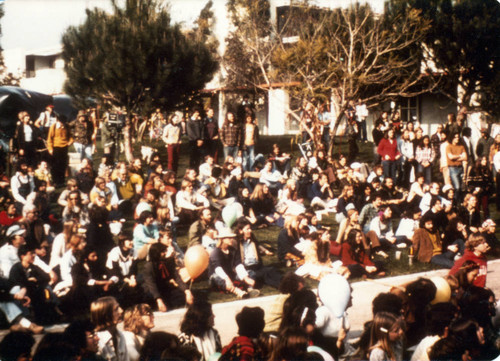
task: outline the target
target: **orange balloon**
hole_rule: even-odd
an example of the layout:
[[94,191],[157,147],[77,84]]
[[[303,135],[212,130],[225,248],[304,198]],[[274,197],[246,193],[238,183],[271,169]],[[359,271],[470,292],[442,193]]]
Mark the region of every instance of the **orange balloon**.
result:
[[188,273],[192,279],[199,277],[205,270],[208,266],[209,262],[209,255],[203,246],[199,245],[195,245],[187,249],[184,259],[184,263]]

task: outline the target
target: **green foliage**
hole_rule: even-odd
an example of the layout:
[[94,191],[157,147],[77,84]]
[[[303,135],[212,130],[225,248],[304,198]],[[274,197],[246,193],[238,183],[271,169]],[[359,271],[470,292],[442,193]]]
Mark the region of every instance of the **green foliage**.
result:
[[252,88],[256,89],[263,85],[268,86],[270,82],[268,75],[271,65],[270,60],[275,42],[271,39],[272,31],[272,26],[270,22],[270,6],[268,0],[256,0],[252,1],[242,0],[229,0],[227,6],[233,28],[226,39],[226,49],[223,58],[224,68],[227,74],[225,81],[228,86],[237,87]]
[[[430,51],[428,56],[436,66],[444,81],[440,87],[441,92],[467,110],[483,110],[495,115],[500,115],[500,107],[497,95],[500,88],[499,64],[500,54],[500,3],[495,0],[462,0],[458,1],[446,0],[434,0],[430,1],[416,0],[393,0],[390,5],[395,9],[410,8],[421,10],[424,17],[430,20],[432,25],[425,42]],[[464,90],[458,94],[458,99],[453,91],[458,85]],[[434,71],[430,68],[429,73]]]
[[[89,98],[99,99],[104,98],[112,105],[124,107],[131,112],[155,106],[171,109],[185,102],[187,98],[200,89],[210,80],[218,67],[218,63],[214,56],[213,48],[204,44],[209,34],[209,28],[199,23],[196,32],[185,35],[178,24],[172,24],[170,16],[166,8],[158,6],[155,0],[127,0],[123,9],[118,6],[116,0],[112,0],[113,13],[109,14],[99,9],[87,10],[87,17],[83,25],[69,27],[63,36],[63,57],[68,80],[64,90],[83,106]],[[209,18],[205,12],[205,21]]]

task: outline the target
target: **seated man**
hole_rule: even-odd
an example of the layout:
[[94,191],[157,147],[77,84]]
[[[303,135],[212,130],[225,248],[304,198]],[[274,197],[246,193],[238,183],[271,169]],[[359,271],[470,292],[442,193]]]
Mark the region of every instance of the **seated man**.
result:
[[183,180],[181,184],[181,189],[176,195],[176,208],[179,219],[179,223],[184,224],[189,224],[197,220],[198,216],[198,212],[202,209],[210,206],[208,199],[202,195],[197,192],[193,191],[193,183],[187,180]]
[[422,217],[421,222],[421,227],[415,231],[412,240],[414,253],[417,260],[426,263],[432,263],[447,268],[452,268],[454,263],[453,260],[459,249],[458,244],[452,244],[445,250],[442,249],[442,244],[441,237],[438,231],[435,230],[433,219],[428,215]]
[[[212,287],[233,293],[239,298],[245,298],[249,296],[256,296],[261,292],[253,289],[255,282],[249,275],[243,264],[238,260],[237,251],[233,248],[234,238],[237,236],[228,229],[223,231],[217,236],[218,240],[217,248],[211,252],[209,262],[209,282]],[[248,292],[241,289],[235,286],[235,281],[239,281],[247,288]]]
[[254,280],[258,284],[264,283],[273,287],[278,288],[281,281],[281,275],[275,268],[268,266],[264,266],[262,261],[261,254],[272,255],[273,253],[261,246],[259,244],[252,232],[251,223],[245,219],[243,219],[238,221],[236,225],[237,247],[237,262],[241,262],[244,266],[250,278]]
[[13,265],[19,262],[18,251],[19,247],[25,244],[25,240],[24,236],[26,232],[24,228],[23,228],[18,225],[14,225],[7,230],[6,235],[8,242],[1,247],[0,248],[0,276],[8,278],[11,269]]
[[119,210],[122,214],[126,215],[130,215],[133,211],[139,200],[142,190],[143,180],[139,175],[132,173],[129,174],[126,164],[123,164],[118,168],[117,177],[114,181],[115,185],[116,185],[117,195],[119,199]]
[[201,244],[202,238],[204,236],[208,229],[213,227],[212,216],[211,212],[209,208],[203,208],[200,212],[199,219],[192,224],[189,229],[188,236],[189,241],[188,242],[188,247],[196,245]]
[[30,297],[36,319],[46,322],[52,322],[56,321],[55,306],[56,299],[48,287],[48,285],[51,280],[50,275],[46,273],[39,267],[34,265],[35,253],[26,245],[19,246],[18,255],[21,260],[10,269],[9,280],[23,288],[27,288],[27,296]]
[[41,334],[44,330],[44,328],[28,320],[24,315],[23,308],[29,306],[31,301],[27,294],[27,289],[23,288],[6,278],[0,276],[0,309],[4,314],[9,324],[11,325],[10,330],[13,331],[19,331],[32,332],[36,334]]

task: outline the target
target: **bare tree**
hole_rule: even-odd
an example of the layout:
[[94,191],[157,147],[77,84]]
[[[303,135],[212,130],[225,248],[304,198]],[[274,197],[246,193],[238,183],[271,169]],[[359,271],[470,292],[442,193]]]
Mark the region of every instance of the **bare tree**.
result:
[[[266,80],[259,85],[266,87],[273,83],[294,84],[290,89],[292,97],[296,98],[310,116],[314,117],[313,121],[317,122],[315,115],[320,104],[330,101],[335,110],[336,118],[333,134],[335,134],[350,101],[360,101],[373,107],[392,98],[414,96],[430,90],[434,87],[421,72],[421,53],[420,46],[429,27],[429,22],[421,17],[418,10],[410,9],[403,13],[378,15],[367,5],[356,4],[344,9],[328,9],[315,7],[302,2],[291,4],[279,28],[269,23],[270,32],[268,39],[250,36],[254,22],[250,18],[241,26],[236,25],[233,35],[251,55],[244,58],[245,64],[252,63],[261,72],[258,77],[247,81],[258,87],[258,80]],[[321,127],[317,126],[311,128],[313,140],[317,143],[319,137],[316,130]],[[290,112],[299,119],[298,113]],[[265,46],[261,44],[266,39]]]

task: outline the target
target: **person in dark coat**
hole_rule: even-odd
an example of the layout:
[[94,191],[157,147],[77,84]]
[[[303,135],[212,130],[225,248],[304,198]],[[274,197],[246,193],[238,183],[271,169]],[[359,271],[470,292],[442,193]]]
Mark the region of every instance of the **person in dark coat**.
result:
[[175,250],[172,245],[168,246],[162,243],[153,243],[149,250],[149,261],[146,262],[142,270],[141,274],[143,281],[142,285],[147,298],[149,298],[151,304],[155,304],[160,312],[165,312],[169,309],[182,307],[193,302],[193,296],[190,290],[180,276],[176,269],[176,263]]

